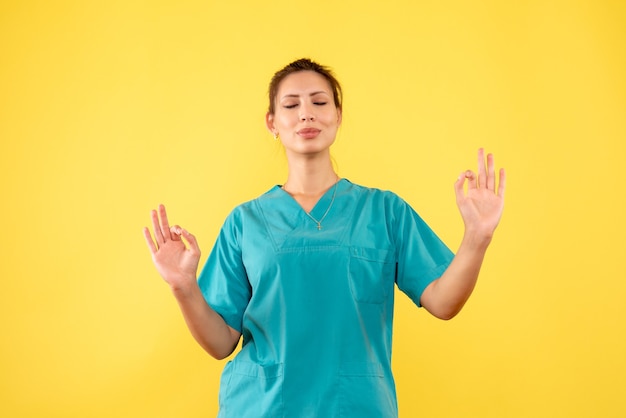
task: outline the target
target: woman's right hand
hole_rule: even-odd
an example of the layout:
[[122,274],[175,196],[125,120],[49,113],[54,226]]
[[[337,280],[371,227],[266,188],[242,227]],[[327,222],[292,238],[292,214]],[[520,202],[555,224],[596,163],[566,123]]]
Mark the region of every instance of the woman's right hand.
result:
[[[169,226],[165,205],[159,205],[158,212],[154,209],[151,214],[154,231],[154,241],[148,227],[144,228],[144,235],[154,263],[159,273],[172,289],[181,288],[196,282],[196,276],[201,252],[194,236],[179,226]],[[183,237],[187,244],[183,241]]]

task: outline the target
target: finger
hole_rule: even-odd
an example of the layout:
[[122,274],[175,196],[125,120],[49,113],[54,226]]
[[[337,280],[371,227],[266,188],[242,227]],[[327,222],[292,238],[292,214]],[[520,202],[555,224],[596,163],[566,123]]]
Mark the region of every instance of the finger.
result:
[[484,151],[483,147],[478,150],[478,183],[479,187],[484,188],[487,186],[487,173],[485,165]]
[[157,211],[156,210],[152,210],[151,212],[151,216],[153,227],[154,234],[157,246],[161,246],[164,242],[164,238],[161,232]]
[[495,191],[495,184],[496,180],[495,175],[495,171],[494,158],[492,154],[488,154],[487,157],[487,188],[490,190]]
[[465,197],[464,189],[464,185],[466,178],[466,172],[462,172],[459,176],[457,180],[454,185],[455,193],[457,201],[457,202],[461,200]]
[[176,225],[177,226],[172,226],[170,229],[170,234],[173,241],[181,241],[182,229],[180,226]]
[[157,252],[157,248],[153,240],[149,230],[147,227],[144,227],[143,231],[146,242],[151,253],[151,254],[155,254]]
[[499,181],[498,194],[501,198],[505,198],[504,197],[506,182],[506,176],[505,169],[501,168],[499,172]]
[[190,233],[186,230],[182,228],[182,235],[187,242],[188,243],[189,251],[199,256],[201,252],[195,236]]
[[464,175],[468,182],[468,190],[477,188],[477,182],[476,175],[473,171],[469,170],[465,171]]
[[172,238],[169,225],[166,211],[165,206],[161,204],[159,206],[160,224],[160,228],[165,242],[166,241]]

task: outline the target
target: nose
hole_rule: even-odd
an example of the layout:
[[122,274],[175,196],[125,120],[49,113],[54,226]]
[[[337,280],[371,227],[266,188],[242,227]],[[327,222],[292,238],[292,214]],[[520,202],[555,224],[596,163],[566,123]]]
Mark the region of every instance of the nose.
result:
[[300,120],[304,122],[307,121],[313,121],[315,120],[315,116],[311,110],[308,106],[302,106],[301,109],[300,116]]

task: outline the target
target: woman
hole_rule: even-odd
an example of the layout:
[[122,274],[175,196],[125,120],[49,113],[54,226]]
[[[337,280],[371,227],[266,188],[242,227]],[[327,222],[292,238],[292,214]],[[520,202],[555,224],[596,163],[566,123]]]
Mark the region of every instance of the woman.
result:
[[363,187],[339,178],[333,169],[329,151],[342,120],[341,88],[330,70],[306,58],[293,62],[275,74],[270,85],[266,128],[284,144],[289,169],[287,180],[256,199],[238,206],[227,218],[200,277],[196,279],[200,251],[194,236],[179,226],[170,227],[164,206],[153,212],[154,241],[147,227],[144,233],[156,267],[175,295],[190,331],[201,346],[218,360],[230,355],[243,335],[242,349],[225,368],[221,379],[219,417],[397,417],[395,388],[391,368],[391,350],[394,283],[416,303],[438,318],[450,319],[460,311],[473,289],[486,251],[502,213],[505,176],[501,169],[497,190],[493,157],[479,150],[477,175],[467,170],[455,182],[456,199],[465,225],[465,234],[455,256],[405,202],[391,192]]

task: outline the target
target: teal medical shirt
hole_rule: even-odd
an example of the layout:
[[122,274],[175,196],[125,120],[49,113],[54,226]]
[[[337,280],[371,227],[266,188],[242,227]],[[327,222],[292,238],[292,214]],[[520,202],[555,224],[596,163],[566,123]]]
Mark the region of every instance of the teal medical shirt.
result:
[[394,283],[418,305],[423,290],[446,269],[454,255],[405,201],[391,192],[359,186],[344,179],[323,195],[310,214],[316,219],[321,219],[332,201],[332,207],[322,222],[321,230],[288,193],[276,186],[258,198],[236,207],[226,220],[199,279],[199,284],[209,305],[224,318],[228,325],[243,333],[242,349],[226,366],[222,374],[219,397],[219,418],[298,417],[324,418],[339,417],[378,418],[397,417],[396,391],[391,368],[392,325],[394,298]]

